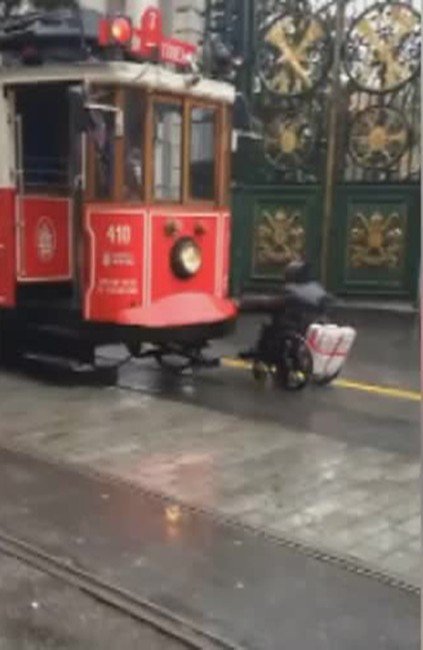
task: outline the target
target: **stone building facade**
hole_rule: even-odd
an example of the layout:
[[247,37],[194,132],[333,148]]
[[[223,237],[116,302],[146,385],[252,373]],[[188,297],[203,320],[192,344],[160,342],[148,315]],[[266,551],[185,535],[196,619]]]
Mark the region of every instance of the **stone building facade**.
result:
[[106,13],[123,13],[128,15],[135,20],[138,20],[143,11],[149,6],[160,7],[163,13],[164,25],[164,30],[167,35],[172,35],[176,37],[196,44],[201,43],[204,33],[204,16],[206,0],[82,0],[82,5],[87,8]]
[[206,0],[161,0],[161,6],[165,18],[167,31],[176,37],[196,44],[201,44],[204,36],[204,16],[206,4]]

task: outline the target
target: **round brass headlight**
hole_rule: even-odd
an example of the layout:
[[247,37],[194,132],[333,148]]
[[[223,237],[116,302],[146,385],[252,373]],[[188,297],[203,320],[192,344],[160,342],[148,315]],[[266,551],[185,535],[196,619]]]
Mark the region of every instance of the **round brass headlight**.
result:
[[202,256],[201,249],[193,239],[188,237],[185,237],[178,240],[172,248],[170,261],[172,270],[175,275],[180,278],[185,279],[195,276],[201,268],[202,264]]

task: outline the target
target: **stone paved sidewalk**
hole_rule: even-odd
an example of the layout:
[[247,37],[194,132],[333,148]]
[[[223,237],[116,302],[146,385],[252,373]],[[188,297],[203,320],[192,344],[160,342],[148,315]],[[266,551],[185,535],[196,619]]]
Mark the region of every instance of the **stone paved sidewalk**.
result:
[[[10,375],[0,375],[1,417],[0,443],[12,443],[28,450],[103,470],[146,487],[264,528],[276,534],[294,538],[313,546],[356,558],[416,585],[420,583],[420,540],[419,457],[356,444],[306,430],[294,430],[277,421],[247,419],[234,409],[232,414],[179,401],[151,388],[148,371],[128,370],[126,382],[131,382],[132,390],[53,387]],[[237,388],[238,375],[227,370],[224,379],[235,398],[238,389],[247,390],[243,384]],[[180,385],[181,394],[196,390],[189,381]],[[366,400],[376,400],[373,396],[362,396],[363,410],[367,408]],[[287,403],[301,405],[289,396]],[[378,397],[381,411],[385,403]]]

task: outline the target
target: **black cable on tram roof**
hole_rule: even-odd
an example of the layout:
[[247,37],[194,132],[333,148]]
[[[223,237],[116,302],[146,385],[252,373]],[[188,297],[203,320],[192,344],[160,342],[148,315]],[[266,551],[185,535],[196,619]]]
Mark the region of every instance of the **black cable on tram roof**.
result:
[[70,0],[66,7],[62,7],[52,10],[29,11],[22,14],[12,14],[0,22],[0,51],[6,55],[2,64],[14,63],[18,60],[24,63],[29,63],[25,59],[25,48],[32,48],[38,62],[61,60],[87,60],[97,41],[98,22],[102,15],[97,11],[82,9],[79,0]]

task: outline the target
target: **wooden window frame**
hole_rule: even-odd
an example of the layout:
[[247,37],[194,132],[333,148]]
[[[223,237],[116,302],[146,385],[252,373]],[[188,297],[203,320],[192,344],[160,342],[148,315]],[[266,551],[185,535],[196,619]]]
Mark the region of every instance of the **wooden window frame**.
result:
[[[226,104],[185,95],[160,93],[151,90],[147,108],[146,131],[146,180],[145,184],[147,202],[161,207],[190,206],[194,208],[215,209],[228,206],[229,184],[229,169],[226,161],[228,146],[230,158],[230,145],[226,145],[226,129],[229,133],[229,126],[225,129],[225,114],[227,110]],[[162,200],[154,198],[154,169],[155,165],[154,154],[154,107],[155,103],[165,103],[182,106],[182,125],[181,168],[182,172],[181,185],[181,195],[179,200]],[[207,108],[215,111],[214,154],[215,167],[214,194],[213,199],[196,199],[191,196],[190,176],[191,118],[191,112],[193,108]]]
[[[129,200],[125,199],[124,192],[125,181],[124,177],[125,171],[125,130],[122,136],[115,136],[115,159],[113,183],[113,190],[110,198],[104,199],[98,198],[96,194],[95,177],[96,153],[93,138],[87,138],[86,173],[86,187],[85,198],[86,202],[93,203],[97,202],[107,204],[116,203],[128,205],[135,205],[145,202],[147,198],[148,168],[148,157],[147,146],[149,139],[147,135],[148,92],[143,87],[126,85],[111,85],[110,90],[114,95],[114,106],[122,110],[124,120],[125,102],[125,95],[127,90],[136,90],[140,98],[140,103],[143,109],[140,115],[140,141],[143,167],[142,172],[143,176],[141,190],[139,198]],[[110,86],[97,84],[94,88],[101,88],[108,89]]]
[[[222,128],[220,110],[221,104],[205,100],[189,97],[187,100],[187,118],[186,125],[187,137],[186,162],[186,203],[198,207],[215,208],[220,206],[221,192],[220,166],[221,160],[221,136]],[[208,109],[214,111],[214,139],[213,148],[215,172],[214,177],[214,195],[212,199],[198,199],[193,197],[191,193],[191,176],[190,172],[191,158],[191,142],[192,110],[196,108]]]
[[[85,202],[90,203],[97,202],[107,204],[115,203],[128,205],[143,204],[172,208],[188,206],[195,208],[210,209],[227,208],[229,204],[231,166],[231,109],[226,103],[188,96],[183,94],[162,93],[154,90],[128,84],[120,86],[99,84],[93,87],[108,90],[114,93],[114,106],[124,111],[125,105],[125,91],[129,89],[138,90],[143,108],[140,118],[140,129],[143,170],[142,190],[138,199],[124,199],[124,188],[125,134],[115,137],[115,156],[113,190],[110,198],[102,199],[96,197],[95,177],[96,163],[96,153],[93,138],[87,138],[86,167],[86,183]],[[166,104],[180,107],[182,115],[181,131],[181,191],[178,199],[156,199],[154,195],[155,172],[154,127],[154,109],[156,104]],[[214,127],[214,160],[215,164],[214,193],[213,199],[196,199],[191,196],[190,166],[191,162],[191,117],[193,108],[203,108],[213,110],[215,114]]]
[[[152,92],[149,98],[149,115],[147,123],[147,136],[151,143],[151,156],[149,162],[150,168],[149,189],[147,193],[150,199],[149,203],[163,207],[172,207],[184,205],[184,201],[186,190],[185,186],[186,180],[185,170],[186,162],[185,150],[186,144],[186,114],[185,97],[180,95],[175,95],[162,93]],[[180,157],[181,171],[180,194],[179,199],[157,199],[155,196],[155,157],[154,134],[154,109],[156,104],[165,104],[177,106],[181,109],[181,144]]]
[[[115,164],[114,173],[113,196],[114,201],[120,203],[124,203],[124,184],[125,162],[125,128],[122,135],[118,136],[115,135]],[[115,106],[117,109],[122,111],[122,117],[124,122],[125,96],[126,87],[120,86],[115,91]]]
[[137,91],[139,97],[141,109],[140,117],[140,143],[142,166],[142,179],[140,196],[136,199],[125,199],[124,193],[125,181],[124,177],[125,169],[125,153],[126,131],[124,130],[122,150],[122,188],[117,187],[121,195],[120,202],[126,205],[134,205],[143,204],[147,201],[148,187],[148,175],[149,159],[147,149],[149,139],[147,126],[148,116],[149,94],[147,89],[136,85],[125,84],[121,87],[123,91],[123,102],[121,107],[123,111],[123,118],[125,122],[125,95],[128,90]]
[[[96,190],[96,157],[97,155],[94,144],[93,139],[89,137],[86,138],[86,189],[84,198],[86,203],[94,203],[109,204],[117,202],[118,186],[116,179],[116,174],[118,158],[118,149],[121,149],[119,156],[123,154],[123,148],[120,144],[118,147],[118,141],[124,139],[115,137],[115,151],[114,153],[115,157],[113,175],[113,189],[109,198],[98,198]],[[100,84],[92,85],[91,90],[95,91],[96,89],[109,90],[113,95],[113,106],[117,107],[118,96],[125,88],[114,85]]]
[[230,195],[232,171],[232,107],[227,104],[222,104],[221,109],[222,132],[221,133],[221,165],[222,171],[219,201],[221,206],[225,208],[230,208]]

